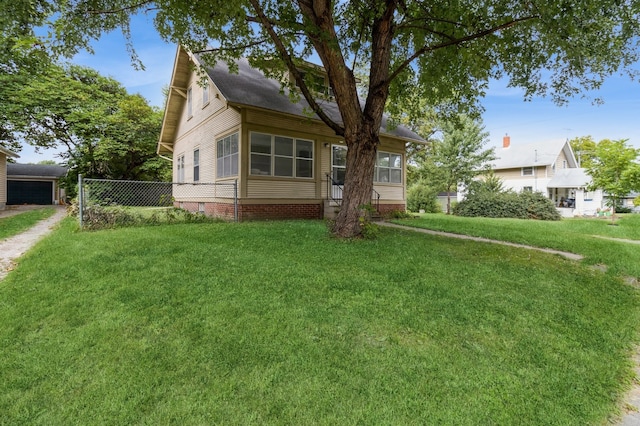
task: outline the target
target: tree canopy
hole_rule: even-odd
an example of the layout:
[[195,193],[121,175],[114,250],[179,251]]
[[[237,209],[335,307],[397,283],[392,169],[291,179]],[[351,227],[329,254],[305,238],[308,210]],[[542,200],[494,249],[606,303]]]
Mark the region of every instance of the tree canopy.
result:
[[640,163],[637,162],[640,155],[640,150],[627,145],[627,140],[610,140],[606,139],[600,141],[595,147],[593,156],[585,168],[592,179],[591,189],[602,189],[609,198],[613,213],[612,218],[612,222],[615,218],[615,208],[621,198],[633,191],[640,191]]
[[29,143],[37,148],[62,148],[61,159],[70,169],[70,180],[81,173],[88,177],[100,178],[158,180],[168,178],[169,163],[158,157],[155,150],[162,118],[161,111],[148,105],[147,101],[139,95],[129,95],[121,84],[114,79],[102,76],[93,69],[73,65],[61,66],[50,64],[42,73],[35,75],[29,70],[0,74],[0,97],[4,100],[0,106],[0,128],[3,134],[8,134],[19,152],[21,143]]
[[460,116],[458,120],[445,121],[441,126],[442,138],[433,140],[431,154],[425,163],[426,172],[439,188],[447,192],[447,203],[446,210],[447,214],[451,213],[450,193],[457,190],[458,184],[468,186],[477,175],[487,171],[489,167],[489,161],[495,159],[494,149],[484,149],[489,135],[479,121],[475,121],[467,116]]
[[[510,85],[524,88],[526,98],[545,93],[560,103],[585,90],[598,88],[606,76],[624,70],[637,61],[640,38],[640,2],[636,0],[570,0],[554,2],[499,0],[488,2],[465,0],[459,2],[392,0],[300,0],[288,2],[261,0],[178,2],[166,0],[29,0],[25,4],[50,14],[55,20],[51,27],[56,36],[50,46],[54,52],[71,55],[105,32],[120,28],[128,36],[131,16],[137,13],[153,13],[156,28],[164,39],[182,44],[211,62],[220,59],[232,60],[241,56],[251,57],[253,65],[272,75],[286,68],[290,71],[313,110],[337,135],[343,136],[348,149],[343,201],[334,232],[342,236],[358,235],[363,207],[371,197],[372,180],[383,112],[419,117],[424,112],[420,103],[412,100],[422,99],[441,110],[474,110],[492,78],[509,78]],[[318,58],[326,70],[342,118],[340,122],[332,121],[323,111],[298,68],[300,60]],[[361,63],[368,69],[366,97],[360,101],[354,69]]]

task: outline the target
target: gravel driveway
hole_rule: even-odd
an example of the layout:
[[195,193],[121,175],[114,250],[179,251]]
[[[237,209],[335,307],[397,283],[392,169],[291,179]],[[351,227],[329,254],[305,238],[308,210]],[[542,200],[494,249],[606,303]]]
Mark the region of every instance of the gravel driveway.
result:
[[[44,236],[48,234],[66,215],[66,208],[63,206],[55,206],[56,212],[50,217],[39,222],[31,228],[19,234],[0,241],[0,281],[15,267],[15,261]],[[37,208],[42,208],[45,206],[21,206],[8,210],[0,211],[0,218],[7,217]]]

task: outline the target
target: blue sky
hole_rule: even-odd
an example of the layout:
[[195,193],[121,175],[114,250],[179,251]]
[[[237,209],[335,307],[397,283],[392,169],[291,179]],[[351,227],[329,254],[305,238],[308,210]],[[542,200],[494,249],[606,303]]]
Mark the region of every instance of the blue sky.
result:
[[[486,97],[481,101],[485,109],[483,116],[485,128],[490,134],[489,146],[501,146],[503,135],[509,134],[512,145],[555,139],[564,139],[590,135],[597,141],[605,138],[614,139],[628,139],[631,144],[640,149],[640,82],[634,82],[623,76],[611,76],[599,91],[587,94],[587,99],[574,98],[566,106],[557,106],[550,99],[540,98],[525,103],[522,90],[508,87],[501,81],[492,82]],[[150,17],[137,16],[132,27],[132,36],[135,48],[145,67],[144,71],[134,70],[121,34],[117,31],[107,35],[94,44],[95,54],[82,53],[73,58],[72,62],[92,67],[104,75],[113,77],[124,85],[130,93],[140,93],[153,105],[161,107],[163,102],[162,88],[168,85],[171,75],[176,46],[162,41],[153,28]],[[20,154],[19,162],[27,163],[50,159],[56,160],[55,151],[48,150],[36,155],[31,147],[25,146]],[[604,98],[604,105],[593,105],[592,99],[598,97]]]

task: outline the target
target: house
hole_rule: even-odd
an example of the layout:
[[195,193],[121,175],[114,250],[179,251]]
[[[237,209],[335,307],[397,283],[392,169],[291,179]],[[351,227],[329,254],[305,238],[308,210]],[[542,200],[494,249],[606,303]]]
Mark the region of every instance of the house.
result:
[[7,200],[7,165],[8,167],[7,159],[10,157],[19,158],[18,154],[15,153],[1,146],[0,147],[0,210],[4,210],[6,206]]
[[[279,218],[321,218],[333,215],[341,202],[341,187],[346,165],[346,147],[342,139],[310,111],[304,98],[294,104],[282,88],[281,81],[265,77],[263,73],[251,67],[247,59],[237,61],[237,73],[230,73],[228,65],[222,62],[208,68],[203,80],[195,69],[202,61],[180,46],[177,50],[157,153],[173,162],[173,181],[179,183],[208,182],[237,182],[237,212],[239,220]],[[405,185],[405,145],[407,141],[423,141],[419,136],[403,127],[387,128],[385,119],[381,131],[372,199],[381,213],[405,209],[406,202]],[[204,185],[197,187],[200,193],[194,196],[180,190],[180,185],[174,185],[173,197],[177,206],[193,211],[203,211],[207,214],[229,217],[233,210],[233,199],[230,195],[220,196]],[[340,115],[321,67],[308,65],[304,72],[313,72],[322,109],[337,122]]]
[[64,191],[60,186],[59,179],[67,174],[67,170],[65,167],[54,165],[32,164],[7,164],[7,205],[31,204],[46,205],[59,204],[65,199]]
[[574,154],[568,140],[553,140],[516,146],[512,146],[510,136],[504,136],[502,148],[496,149],[496,159],[492,163],[492,169],[495,175],[501,179],[505,188],[517,191],[532,191],[541,192],[553,201],[563,217],[571,217],[579,215],[594,215],[603,205],[603,196],[602,191],[598,190],[590,192],[586,190],[591,180],[584,169],[579,168]]

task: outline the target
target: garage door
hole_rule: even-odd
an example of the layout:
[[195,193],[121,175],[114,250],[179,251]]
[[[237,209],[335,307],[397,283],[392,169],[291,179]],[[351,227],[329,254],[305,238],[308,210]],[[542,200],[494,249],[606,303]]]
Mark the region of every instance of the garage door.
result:
[[53,182],[31,181],[23,181],[7,180],[7,205],[28,204],[34,204],[49,205],[53,202],[52,198]]

